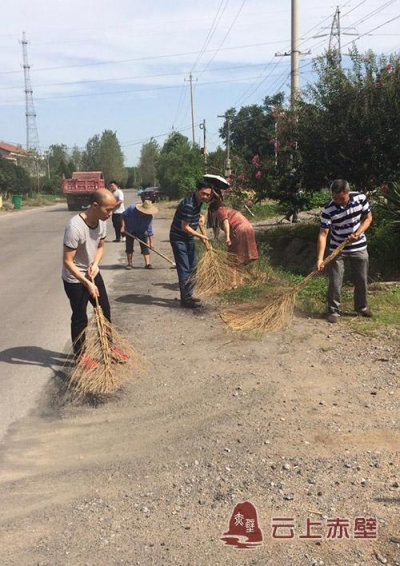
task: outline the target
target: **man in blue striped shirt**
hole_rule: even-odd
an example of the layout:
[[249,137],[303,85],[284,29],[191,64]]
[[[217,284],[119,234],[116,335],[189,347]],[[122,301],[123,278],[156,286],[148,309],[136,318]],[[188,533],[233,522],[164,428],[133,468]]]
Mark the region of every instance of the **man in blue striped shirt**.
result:
[[196,237],[202,240],[209,240],[206,236],[197,231],[198,226],[200,222],[204,222],[204,218],[201,214],[201,207],[202,203],[208,202],[212,195],[212,189],[206,181],[198,181],[195,192],[189,195],[181,201],[177,208],[171,225],[170,234],[170,241],[174,256],[179,280],[181,305],[186,308],[198,308],[200,305],[199,300],[193,297],[193,290],[194,284],[192,276],[197,265],[197,259],[194,238]]
[[334,323],[338,321],[340,316],[341,292],[343,281],[345,262],[346,258],[351,266],[354,289],[354,307],[355,311],[366,317],[371,317],[372,313],[367,307],[368,258],[367,245],[365,233],[372,221],[372,215],[370,207],[364,194],[350,191],[348,182],[342,179],[337,179],[331,184],[332,199],[322,210],[320,221],[320,230],[317,242],[317,269],[322,271],[324,267],[323,263],[327,242],[328,235],[330,231],[329,253],[333,251],[347,238],[349,242],[335,259],[330,262],[328,270],[329,279],[328,294],[328,321]]

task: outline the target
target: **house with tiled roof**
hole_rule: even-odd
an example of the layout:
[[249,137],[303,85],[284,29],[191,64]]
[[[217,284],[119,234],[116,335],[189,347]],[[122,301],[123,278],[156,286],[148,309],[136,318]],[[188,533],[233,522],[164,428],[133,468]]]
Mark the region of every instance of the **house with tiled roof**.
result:
[[18,146],[8,143],[0,141],[0,157],[8,160],[20,166],[24,160],[24,159],[28,157],[28,152],[24,149],[22,147]]

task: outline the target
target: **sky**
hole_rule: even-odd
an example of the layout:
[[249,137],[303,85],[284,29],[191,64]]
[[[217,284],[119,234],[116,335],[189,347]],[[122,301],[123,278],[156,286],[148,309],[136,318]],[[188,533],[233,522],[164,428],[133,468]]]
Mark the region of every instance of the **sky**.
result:
[[[25,34],[35,120],[40,151],[44,153],[54,143],[83,149],[90,138],[107,130],[115,131],[128,166],[138,165],[142,145],[153,137],[161,146],[172,131],[178,131],[191,139],[204,146],[204,123],[207,150],[212,151],[223,144],[218,132],[223,123],[222,115],[230,108],[262,103],[264,98],[282,91],[290,97],[290,55],[291,41],[291,0],[141,0],[14,0],[2,4],[0,24],[0,140],[26,147],[27,139],[22,39]],[[335,10],[339,7],[342,51],[345,66],[349,48],[354,43],[362,54],[371,49],[379,54],[399,53],[400,47],[400,0],[351,0],[339,5],[322,0],[297,0],[300,58],[300,90],[315,79],[311,60],[328,49]],[[191,83],[193,106],[193,121],[191,107]]]

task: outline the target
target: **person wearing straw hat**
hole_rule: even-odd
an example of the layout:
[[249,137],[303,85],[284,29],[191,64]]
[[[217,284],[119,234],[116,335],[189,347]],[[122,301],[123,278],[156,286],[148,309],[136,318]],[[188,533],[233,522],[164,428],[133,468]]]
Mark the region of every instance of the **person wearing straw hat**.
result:
[[[145,269],[153,269],[150,260],[150,251],[154,246],[153,215],[158,212],[158,208],[153,205],[149,200],[145,200],[140,204],[134,204],[128,207],[122,214],[122,234],[129,233],[141,240],[140,245],[141,252],[143,256],[145,264]],[[132,264],[134,245],[134,238],[128,236],[126,239],[126,244],[127,264],[126,269],[134,269]]]
[[317,270],[322,271],[324,267],[324,257],[329,231],[330,233],[329,252],[333,251],[347,239],[349,243],[344,248],[329,265],[328,273],[329,277],[328,296],[328,322],[333,323],[338,322],[340,317],[341,295],[345,264],[345,259],[350,263],[354,285],[354,308],[356,312],[365,317],[373,317],[372,313],[367,306],[368,260],[367,243],[365,233],[372,221],[372,213],[365,194],[350,191],[349,183],[343,179],[336,179],[331,185],[332,200],[321,211],[320,228],[317,243]]
[[[112,214],[117,201],[108,189],[99,189],[92,194],[90,208],[71,218],[65,229],[63,243],[63,258],[62,277],[65,291],[70,303],[72,311],[71,322],[71,335],[75,360],[83,362],[83,367],[89,370],[97,367],[98,363],[85,353],[85,330],[88,324],[87,307],[89,301],[96,307],[96,297],[106,319],[111,323],[111,311],[106,289],[99,267],[104,251],[104,244],[106,236],[106,221]],[[117,348],[111,348],[111,355],[118,361],[126,361],[127,356]]]
[[208,237],[197,231],[200,222],[204,222],[204,218],[201,214],[201,207],[202,203],[208,202],[213,194],[213,190],[208,181],[199,181],[196,185],[196,190],[180,202],[176,210],[170,229],[170,241],[174,256],[176,265],[179,283],[181,306],[185,308],[190,308],[194,309],[200,306],[200,300],[193,297],[193,292],[194,284],[192,276],[197,266],[197,258],[194,239],[198,238],[203,241],[207,241]]

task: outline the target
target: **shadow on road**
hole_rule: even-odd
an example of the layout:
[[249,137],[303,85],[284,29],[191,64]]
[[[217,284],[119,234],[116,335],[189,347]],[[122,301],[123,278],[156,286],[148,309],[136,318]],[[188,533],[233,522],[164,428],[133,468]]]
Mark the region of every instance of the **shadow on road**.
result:
[[158,297],[154,297],[150,295],[136,294],[130,294],[115,298],[116,302],[131,304],[153,305],[172,308],[180,308],[180,302],[176,299],[166,299]]
[[69,358],[67,354],[44,349],[40,347],[32,346],[22,346],[7,349],[0,352],[0,361],[11,364],[32,365],[48,367],[50,368],[59,367],[63,368],[70,365]]
[[153,283],[153,286],[160,286],[166,289],[173,291],[179,291],[179,285],[176,281],[176,283],[168,283],[162,282],[164,283]]

